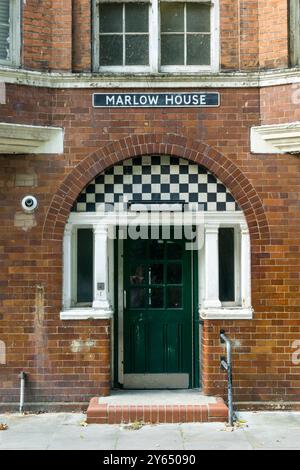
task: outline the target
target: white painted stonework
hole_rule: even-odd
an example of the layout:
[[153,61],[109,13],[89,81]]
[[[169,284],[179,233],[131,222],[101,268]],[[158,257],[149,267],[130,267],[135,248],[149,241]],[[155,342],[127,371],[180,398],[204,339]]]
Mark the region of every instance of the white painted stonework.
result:
[[64,149],[64,130],[60,128],[18,124],[1,122],[0,125],[0,154],[62,154]]
[[251,152],[256,153],[264,153],[268,154],[281,153],[300,153],[300,122],[293,122],[289,123],[270,125],[256,126],[251,128]]

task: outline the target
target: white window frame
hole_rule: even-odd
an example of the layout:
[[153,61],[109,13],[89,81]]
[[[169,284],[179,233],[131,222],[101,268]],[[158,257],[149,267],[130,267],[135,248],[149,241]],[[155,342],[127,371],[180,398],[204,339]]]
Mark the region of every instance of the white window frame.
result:
[[[180,74],[184,73],[209,72],[215,73],[219,71],[220,54],[219,35],[219,0],[211,0],[211,64],[201,66],[184,66],[180,65],[164,66],[160,66],[160,21],[159,6],[162,1],[173,1],[171,0],[145,0],[149,5],[149,65],[143,66],[101,66],[99,52],[99,3],[114,3],[114,0],[93,0],[93,54],[94,72],[125,73],[176,73]],[[185,3],[194,2],[207,4],[209,0],[173,0],[176,2]],[[125,3],[130,0],[115,0],[115,3]]]
[[300,66],[300,0],[290,0],[290,8],[289,29],[290,55],[290,62],[292,66]]
[[0,58],[0,65],[13,66],[20,66],[20,58],[21,36],[21,4],[20,0],[8,0],[10,7],[10,29],[9,58],[5,60]]
[[[236,297],[235,302],[220,302],[218,293],[219,285],[218,271],[219,267],[219,259],[218,252],[206,262],[205,257],[205,251],[211,253],[211,247],[206,245],[207,239],[198,254],[199,262],[199,317],[203,319],[221,319],[225,320],[240,319],[253,319],[253,310],[251,304],[251,267],[250,240],[248,228],[243,212],[206,212],[204,216],[204,225],[205,231],[212,236],[209,243],[214,243],[217,251],[218,241],[218,231],[220,227],[235,228],[235,287]],[[94,228],[94,234],[98,227],[110,227],[118,225],[126,226],[136,215],[124,213],[124,220],[116,219],[115,215],[111,214],[85,213],[72,213],[66,226],[64,238],[63,291],[63,308],[60,315],[61,320],[81,320],[93,318],[98,319],[111,318],[113,314],[114,292],[113,274],[114,264],[113,242],[108,243],[106,252],[108,269],[105,275],[107,280],[107,290],[105,298],[109,306],[104,309],[97,307],[97,294],[96,289],[97,283],[94,277],[94,299],[93,306],[86,307],[76,304],[76,281],[77,277],[76,264],[77,255],[76,250],[76,233],[79,228]],[[148,213],[145,219],[145,226],[149,222]],[[216,293],[212,298],[208,298],[211,292]],[[98,266],[106,264],[97,262]]]

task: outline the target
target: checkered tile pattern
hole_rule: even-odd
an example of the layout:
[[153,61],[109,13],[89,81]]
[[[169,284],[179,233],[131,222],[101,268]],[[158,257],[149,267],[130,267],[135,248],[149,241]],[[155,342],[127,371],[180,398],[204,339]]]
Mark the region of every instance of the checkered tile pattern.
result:
[[214,211],[236,211],[240,210],[233,197],[223,184],[203,167],[185,160],[167,156],[143,156],[125,161],[121,164],[112,167],[94,179],[79,196],[73,209],[76,212],[82,212],[111,211],[113,206],[117,203],[141,202],[146,203],[182,202],[187,203],[195,210]]

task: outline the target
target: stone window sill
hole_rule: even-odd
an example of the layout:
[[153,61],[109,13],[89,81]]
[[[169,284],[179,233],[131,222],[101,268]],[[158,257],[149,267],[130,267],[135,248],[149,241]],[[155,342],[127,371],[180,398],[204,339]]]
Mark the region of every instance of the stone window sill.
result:
[[249,320],[253,319],[253,307],[246,308],[238,307],[224,307],[222,308],[216,308],[200,309],[200,318],[206,320]]
[[76,308],[66,309],[60,312],[60,319],[63,320],[82,320],[99,319],[103,320],[110,319],[112,318],[113,312],[111,311],[105,311],[97,309],[91,308],[79,308],[74,307]]

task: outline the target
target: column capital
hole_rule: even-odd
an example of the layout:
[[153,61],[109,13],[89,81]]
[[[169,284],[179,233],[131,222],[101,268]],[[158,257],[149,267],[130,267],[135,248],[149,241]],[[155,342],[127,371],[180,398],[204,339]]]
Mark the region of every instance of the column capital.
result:
[[214,224],[205,224],[205,233],[212,234],[217,234],[219,230],[220,225],[216,223],[212,223]]
[[97,223],[93,225],[93,231],[95,235],[98,235],[107,236],[108,232],[108,225],[106,224],[101,223]]
[[241,223],[240,226],[240,231],[242,235],[248,235],[249,233],[249,229],[247,224],[245,223]]
[[65,230],[64,234],[68,236],[72,234],[73,228],[73,224],[69,223],[68,222],[65,226]]

